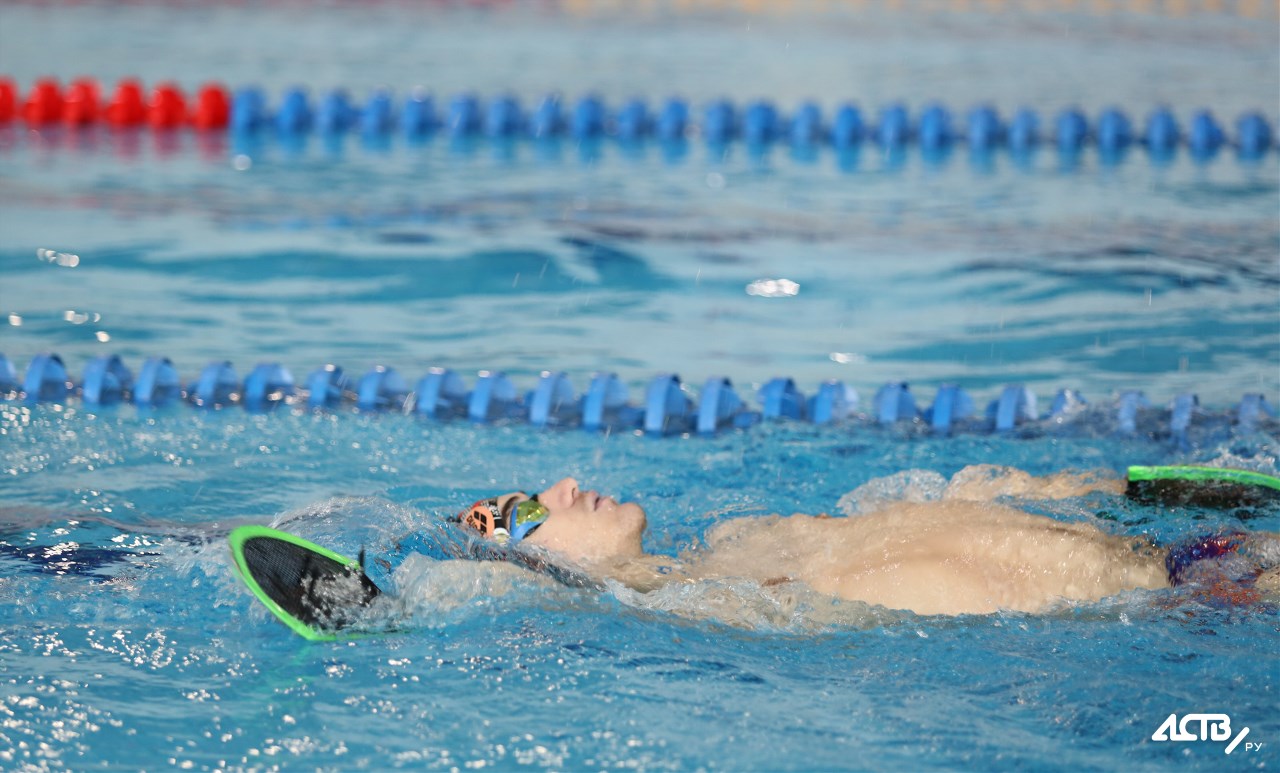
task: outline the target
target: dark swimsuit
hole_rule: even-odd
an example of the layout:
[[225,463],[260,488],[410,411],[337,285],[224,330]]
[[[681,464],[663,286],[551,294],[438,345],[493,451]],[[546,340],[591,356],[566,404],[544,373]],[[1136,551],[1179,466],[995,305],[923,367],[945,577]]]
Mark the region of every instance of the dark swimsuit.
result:
[[1199,562],[1211,559],[1219,559],[1237,552],[1244,542],[1245,534],[1241,532],[1229,533],[1199,537],[1171,548],[1165,561],[1168,577],[1173,586],[1180,585],[1192,579],[1189,575]]

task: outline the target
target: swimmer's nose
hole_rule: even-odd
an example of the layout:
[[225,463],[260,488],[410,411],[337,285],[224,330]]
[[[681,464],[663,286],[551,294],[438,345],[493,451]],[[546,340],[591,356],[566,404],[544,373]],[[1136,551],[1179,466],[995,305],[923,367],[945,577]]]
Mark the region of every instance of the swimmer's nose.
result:
[[571,477],[567,477],[552,485],[540,496],[540,500],[553,506],[570,507],[578,496],[579,490],[578,482]]

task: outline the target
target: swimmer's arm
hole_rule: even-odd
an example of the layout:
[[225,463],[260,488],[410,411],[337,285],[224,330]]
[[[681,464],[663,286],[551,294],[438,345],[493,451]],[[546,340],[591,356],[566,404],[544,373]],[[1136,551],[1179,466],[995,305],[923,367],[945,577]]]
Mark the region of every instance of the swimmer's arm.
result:
[[588,574],[600,574],[623,584],[637,591],[647,593],[673,583],[684,582],[697,578],[686,564],[666,556],[646,554],[637,558],[631,558],[611,565],[596,567]]
[[995,465],[972,465],[962,469],[952,477],[944,492],[943,499],[974,501],[992,501],[1000,497],[1015,497],[1025,499],[1063,499],[1083,496],[1093,493],[1124,495],[1126,484],[1124,480],[1096,473],[1058,473],[1046,476],[1033,476],[1019,469]]

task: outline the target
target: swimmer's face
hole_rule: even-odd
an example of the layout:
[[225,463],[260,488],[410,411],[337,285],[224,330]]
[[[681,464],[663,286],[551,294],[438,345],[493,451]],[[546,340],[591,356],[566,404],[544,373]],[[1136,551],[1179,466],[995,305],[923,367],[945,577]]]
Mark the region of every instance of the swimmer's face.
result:
[[[636,557],[642,554],[641,540],[647,519],[642,508],[636,503],[619,503],[611,497],[603,497],[595,491],[582,491],[575,479],[565,478],[538,494],[538,501],[549,511],[546,520],[524,539],[526,543],[538,545],[580,563],[589,564]],[[524,493],[517,492],[498,497],[498,506],[504,512],[530,497]]]

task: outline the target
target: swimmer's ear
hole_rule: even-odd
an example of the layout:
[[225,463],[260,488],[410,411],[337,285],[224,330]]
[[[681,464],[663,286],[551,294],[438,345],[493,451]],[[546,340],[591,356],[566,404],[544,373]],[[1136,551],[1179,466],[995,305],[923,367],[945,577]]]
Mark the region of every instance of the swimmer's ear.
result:
[[1126,496],[1138,502],[1226,509],[1245,506],[1255,506],[1280,500],[1280,478],[1268,474],[1245,470],[1189,465],[1170,466],[1132,466],[1128,468]]

